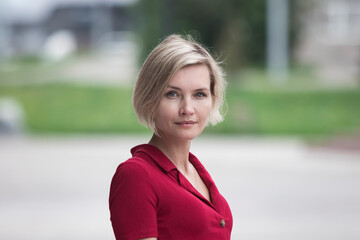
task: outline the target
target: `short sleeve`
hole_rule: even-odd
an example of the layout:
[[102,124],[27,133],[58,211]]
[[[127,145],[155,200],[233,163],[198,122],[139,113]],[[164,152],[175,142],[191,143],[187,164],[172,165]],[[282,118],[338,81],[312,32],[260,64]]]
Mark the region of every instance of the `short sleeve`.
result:
[[124,162],[119,166],[114,175],[111,183],[109,201],[110,217],[116,239],[129,240],[158,236],[157,229],[156,206],[157,200],[155,187],[145,167],[135,162]]

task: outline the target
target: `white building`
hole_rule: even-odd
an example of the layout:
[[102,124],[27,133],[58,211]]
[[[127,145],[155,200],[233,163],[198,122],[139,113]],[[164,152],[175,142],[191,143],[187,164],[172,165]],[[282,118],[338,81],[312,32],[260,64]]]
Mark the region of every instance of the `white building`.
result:
[[44,45],[48,38],[55,33],[59,31],[66,31],[72,35],[75,40],[75,45],[80,48],[85,48],[92,47],[106,35],[112,32],[126,31],[130,31],[134,29],[136,24],[136,19],[126,9],[137,1],[135,0],[50,0],[35,1],[9,0],[0,5],[0,9],[3,17],[0,20],[0,31],[3,37],[0,40],[0,55],[35,54],[41,52]]
[[302,29],[299,35],[299,44],[296,50],[296,57],[299,62],[315,66],[320,77],[328,84],[334,84],[339,85],[348,84],[352,85],[360,83],[360,0],[307,0],[302,2],[302,5],[305,9],[305,15],[301,17],[302,23]]

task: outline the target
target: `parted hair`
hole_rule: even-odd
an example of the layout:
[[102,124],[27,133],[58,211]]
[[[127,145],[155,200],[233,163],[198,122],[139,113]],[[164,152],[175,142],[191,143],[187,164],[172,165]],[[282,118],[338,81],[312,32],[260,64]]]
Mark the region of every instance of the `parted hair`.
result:
[[132,99],[135,112],[140,123],[146,126],[156,133],[155,118],[159,105],[168,84],[176,72],[185,67],[190,65],[203,64],[208,67],[210,75],[210,90],[213,101],[212,108],[208,120],[210,124],[215,125],[223,120],[223,116],[221,111],[224,103],[224,94],[226,86],[226,82],[224,77],[224,73],[218,62],[213,58],[205,48],[198,43],[190,36],[170,35],[154,48],[145,61],[139,73],[135,86]]

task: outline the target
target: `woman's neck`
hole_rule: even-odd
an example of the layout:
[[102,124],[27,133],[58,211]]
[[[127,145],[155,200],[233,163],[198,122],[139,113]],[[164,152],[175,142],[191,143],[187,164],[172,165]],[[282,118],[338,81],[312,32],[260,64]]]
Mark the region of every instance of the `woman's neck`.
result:
[[189,171],[190,167],[190,163],[188,158],[190,149],[191,142],[190,140],[182,141],[176,141],[166,138],[161,137],[155,134],[154,134],[149,142],[149,144],[153,145],[160,149],[173,163],[178,169],[179,171],[183,173],[187,173]]

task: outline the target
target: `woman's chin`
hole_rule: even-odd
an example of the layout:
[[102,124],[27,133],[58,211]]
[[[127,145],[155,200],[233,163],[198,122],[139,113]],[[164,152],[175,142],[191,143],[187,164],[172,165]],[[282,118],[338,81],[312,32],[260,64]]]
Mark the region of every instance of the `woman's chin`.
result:
[[175,137],[179,139],[179,140],[190,141],[192,140],[201,134],[201,132],[183,132],[179,133],[173,136]]

